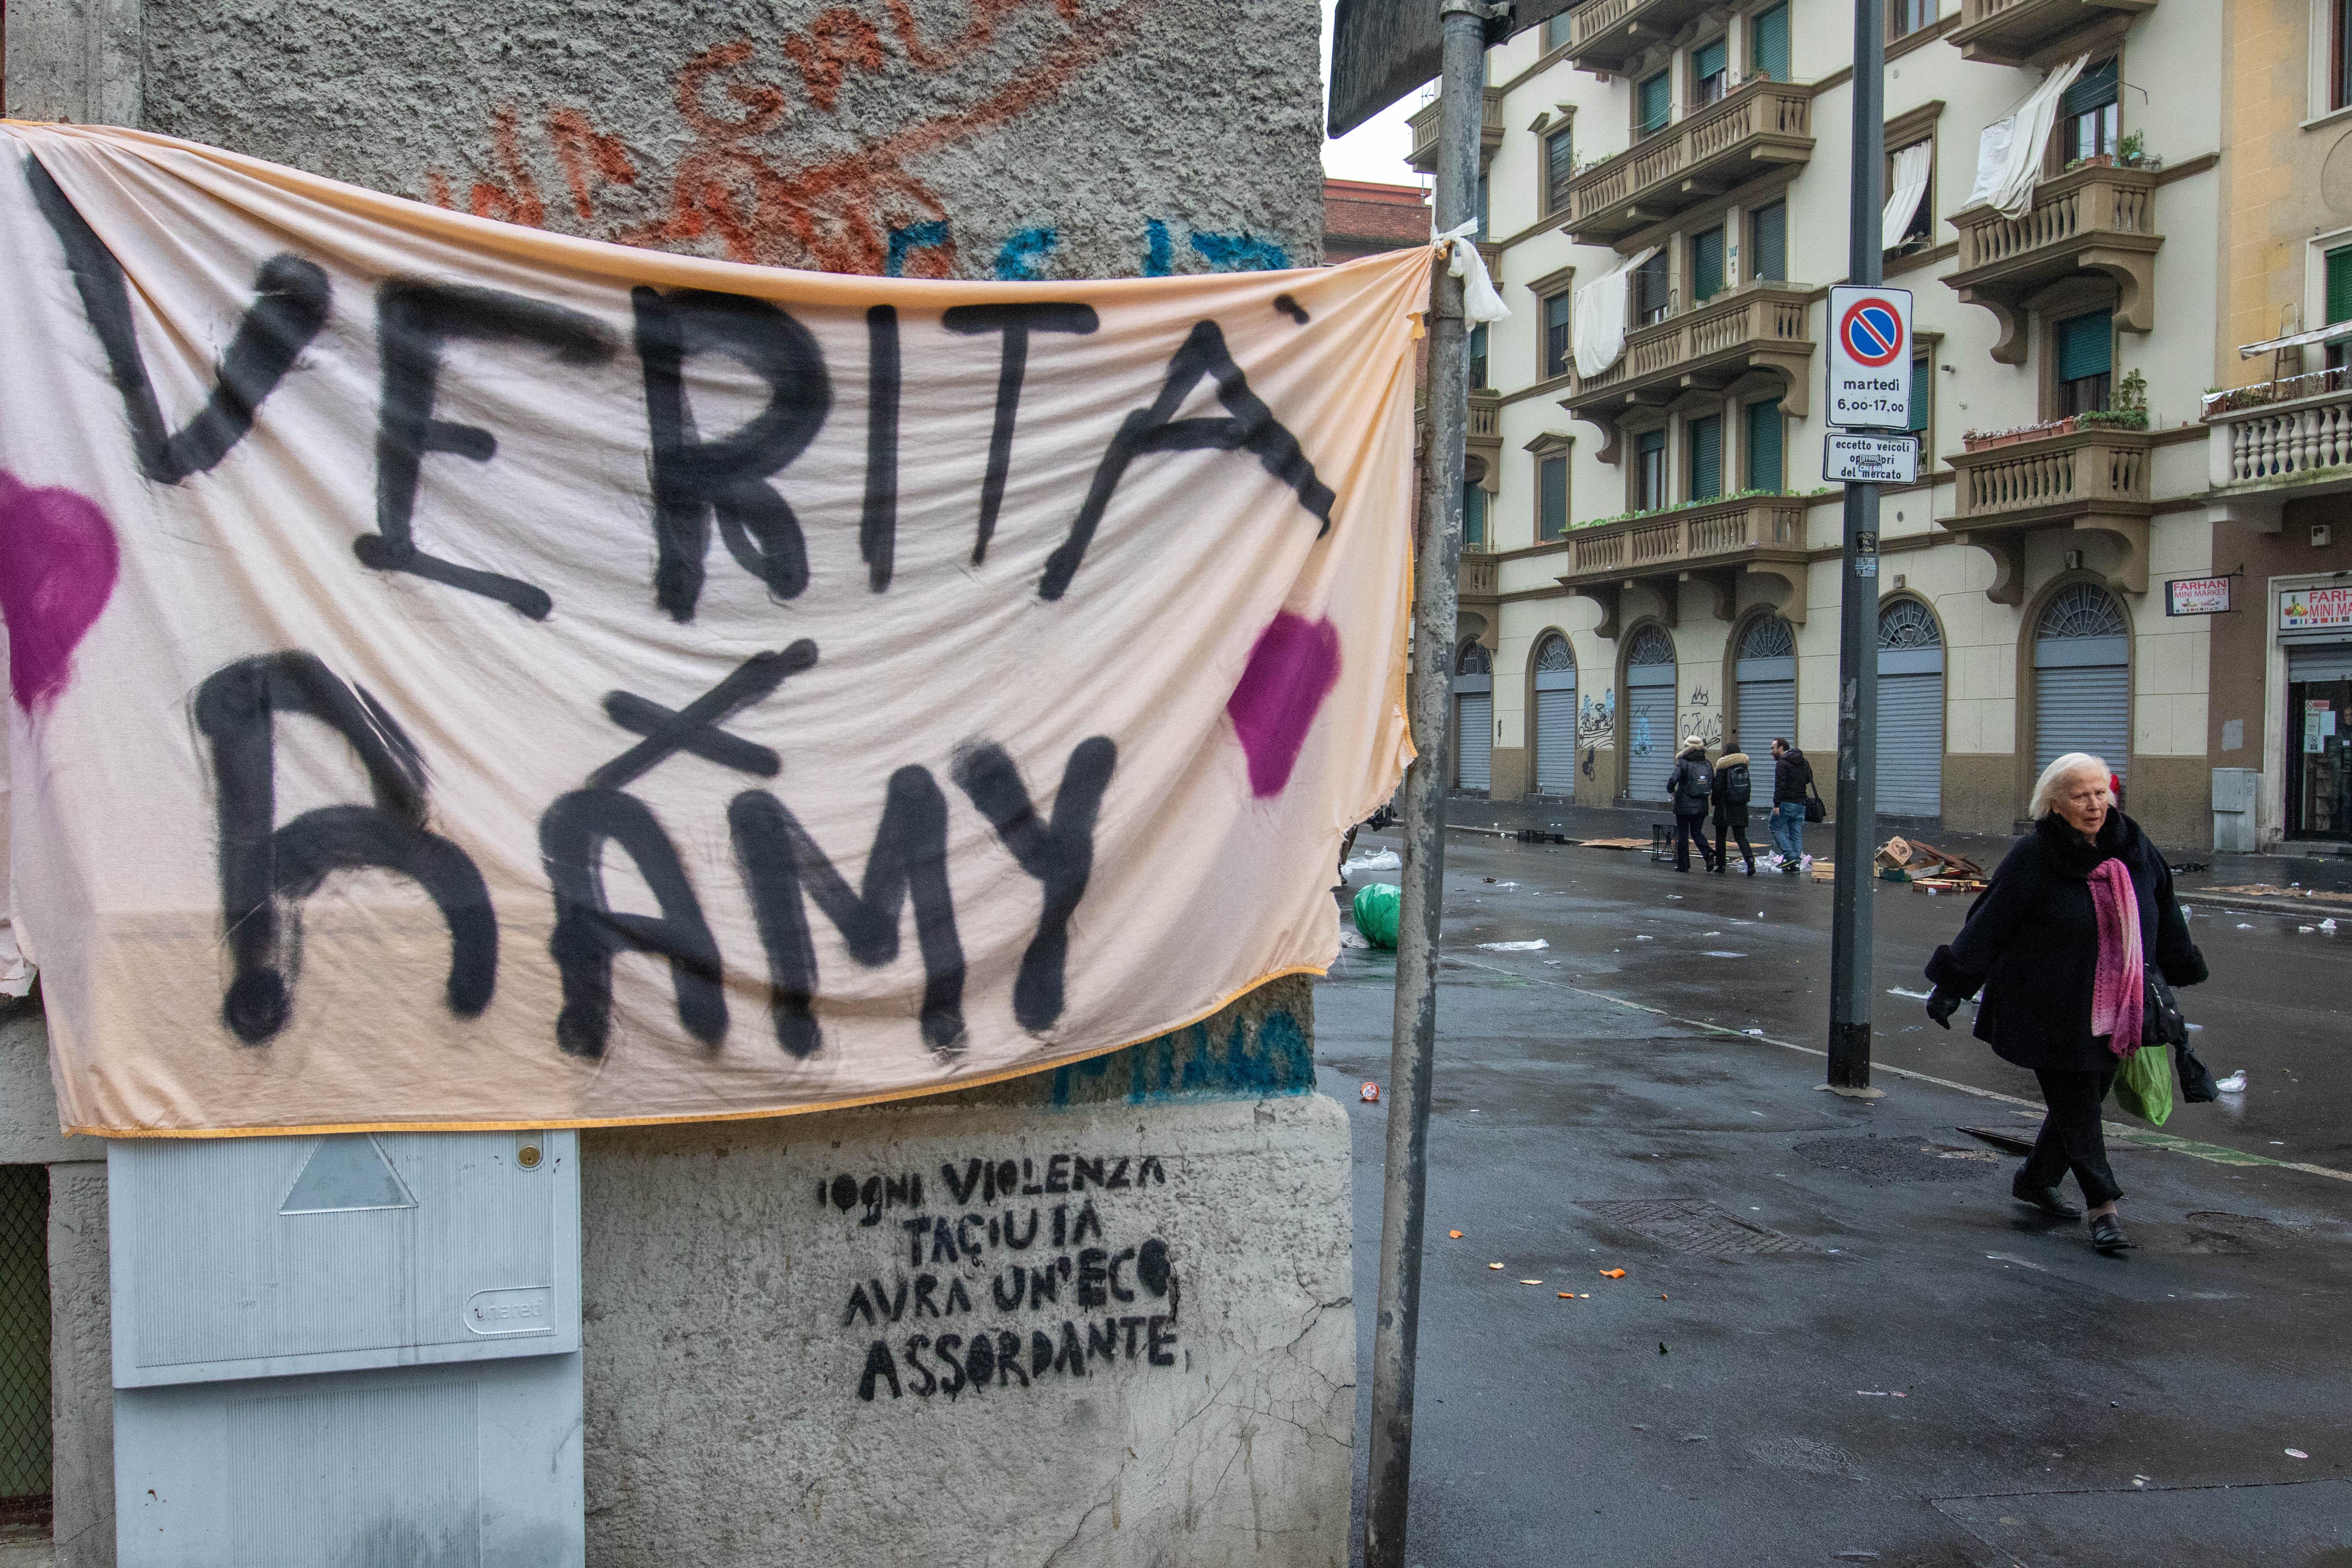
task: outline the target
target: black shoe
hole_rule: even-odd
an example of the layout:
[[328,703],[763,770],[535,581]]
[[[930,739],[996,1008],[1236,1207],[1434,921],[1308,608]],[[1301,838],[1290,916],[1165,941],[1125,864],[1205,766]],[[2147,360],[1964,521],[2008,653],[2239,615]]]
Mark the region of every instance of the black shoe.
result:
[[1746,875],[1751,878],[1756,875],[1756,865],[1751,859],[1746,866]]
[[1712,868],[1713,873],[1718,875],[1725,874],[1727,869],[1727,865],[1719,864]]
[[2066,1205],[2057,1186],[2040,1186],[2029,1184],[2021,1168],[2012,1179],[2012,1194],[2015,1199],[2055,1218],[2072,1220],[2081,1218],[2081,1211]]
[[2091,1221],[2091,1237],[2093,1244],[2100,1252],[2113,1254],[2134,1247],[2116,1215],[2110,1214],[2097,1216]]

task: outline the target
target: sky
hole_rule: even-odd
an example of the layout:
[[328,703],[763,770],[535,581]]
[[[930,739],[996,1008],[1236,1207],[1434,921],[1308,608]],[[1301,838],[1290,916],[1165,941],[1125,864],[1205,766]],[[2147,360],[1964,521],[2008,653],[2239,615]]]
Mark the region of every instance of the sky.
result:
[[[1328,176],[1403,185],[1422,185],[1424,178],[1405,161],[1410,149],[1410,131],[1405,121],[1420,105],[1419,93],[1413,93],[1342,138],[1323,142],[1323,168]],[[1328,101],[1332,24],[1337,0],[1322,0],[1322,60]]]

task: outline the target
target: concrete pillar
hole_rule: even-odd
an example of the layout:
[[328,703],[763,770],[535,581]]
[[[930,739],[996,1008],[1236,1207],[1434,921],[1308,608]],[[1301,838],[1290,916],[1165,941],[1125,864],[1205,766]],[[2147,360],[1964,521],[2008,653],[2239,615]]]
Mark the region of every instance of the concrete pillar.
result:
[[142,123],[144,45],[144,0],[12,0],[7,7],[5,89],[0,94],[9,118],[137,127]]

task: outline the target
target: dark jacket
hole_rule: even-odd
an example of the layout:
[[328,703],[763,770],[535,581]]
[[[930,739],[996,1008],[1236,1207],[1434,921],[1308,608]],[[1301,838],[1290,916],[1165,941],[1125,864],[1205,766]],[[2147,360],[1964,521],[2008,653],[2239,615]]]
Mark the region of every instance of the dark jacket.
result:
[[1680,752],[1669,782],[1668,790],[1676,816],[1705,817],[1709,808],[1712,782],[1702,747]]
[[1813,781],[1813,774],[1810,763],[1801,751],[1791,746],[1776,761],[1772,800],[1776,805],[1785,802],[1803,802]]
[[1745,752],[1733,752],[1723,754],[1716,760],[1713,791],[1713,820],[1719,825],[1744,827],[1748,825],[1749,806],[1747,803],[1733,803],[1729,797],[1730,780],[1735,769],[1748,769],[1749,777],[1750,800],[1754,792],[1753,766]]
[[2110,1071],[2116,1064],[2103,1037],[2093,1037],[2090,1025],[2098,933],[2088,875],[2108,858],[2123,861],[2137,896],[2144,962],[2177,987],[2202,983],[2209,973],[2177,904],[2169,867],[2137,826],[2119,810],[2111,810],[2095,842],[2088,842],[2054,814],[2044,817],[2003,859],[1952,942],[1937,950],[1926,972],[1937,989],[1964,998],[1984,988],[1973,1032],[2006,1060],[2030,1069]]

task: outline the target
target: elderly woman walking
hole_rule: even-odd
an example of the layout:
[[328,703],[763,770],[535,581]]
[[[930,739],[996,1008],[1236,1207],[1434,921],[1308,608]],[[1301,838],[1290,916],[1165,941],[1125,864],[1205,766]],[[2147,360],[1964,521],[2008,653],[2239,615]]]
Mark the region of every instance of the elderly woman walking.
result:
[[2116,1213],[2121,1194],[2106,1158],[2099,1109],[2122,1059],[2141,1045],[2149,972],[2178,986],[2201,983],[2209,973],[2175,900],[2170,868],[2140,827],[2112,803],[2106,763],[2079,752],[2060,756],[2042,773],[2031,799],[2034,827],[2004,858],[1952,942],[1937,950],[1926,971],[1935,988],[1926,1010],[1944,1028],[1961,1002],[1983,988],[1974,1032],[2007,1061],[2036,1072],[2048,1111],[2033,1149],[2011,1184],[2016,1199],[2056,1218],[2080,1217],[2062,1198],[2058,1185],[2070,1169],[2089,1205],[2093,1244],[2107,1253],[2131,1246]]

